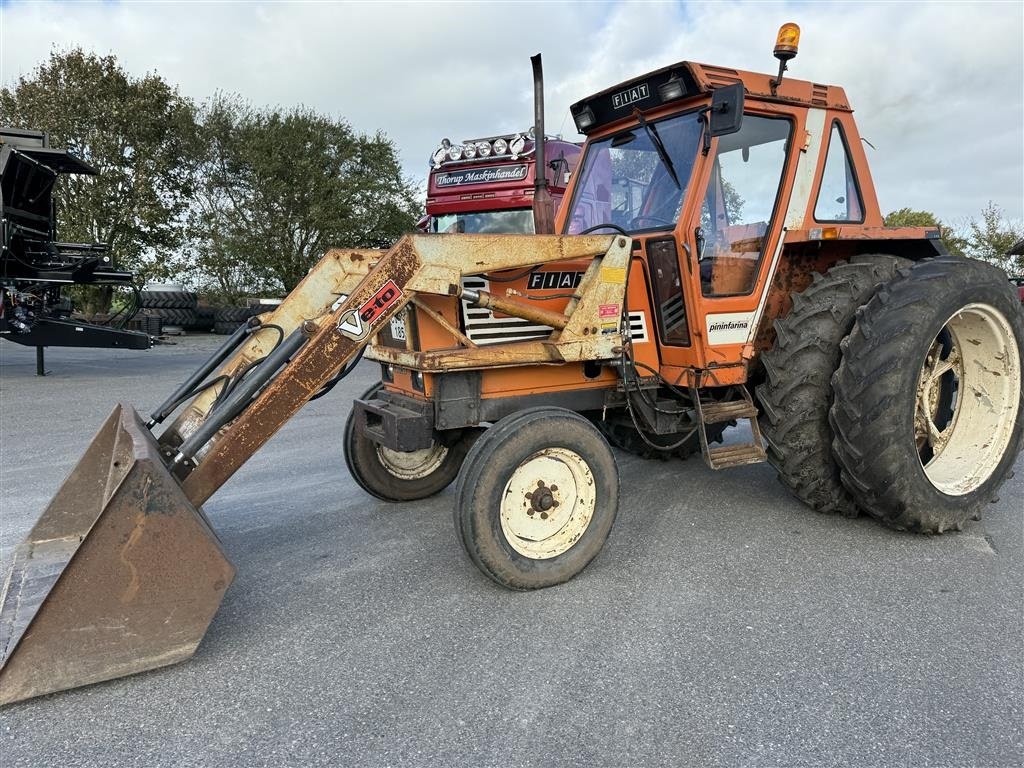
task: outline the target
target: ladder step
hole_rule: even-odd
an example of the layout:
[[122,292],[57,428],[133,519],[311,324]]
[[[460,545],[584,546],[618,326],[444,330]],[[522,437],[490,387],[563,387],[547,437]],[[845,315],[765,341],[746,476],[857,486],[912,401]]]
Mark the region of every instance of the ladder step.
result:
[[720,469],[750,464],[766,462],[766,452],[760,445],[745,443],[709,448],[706,454],[707,464],[713,469]]
[[756,406],[748,400],[732,401],[700,404],[704,423],[713,424],[746,418],[752,419],[759,415]]

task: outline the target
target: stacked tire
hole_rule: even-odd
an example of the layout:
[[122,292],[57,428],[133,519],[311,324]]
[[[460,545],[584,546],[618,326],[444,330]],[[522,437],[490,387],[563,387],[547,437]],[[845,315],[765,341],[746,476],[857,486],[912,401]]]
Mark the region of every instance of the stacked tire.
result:
[[148,316],[160,318],[163,333],[180,333],[195,326],[197,322],[196,308],[197,304],[196,294],[186,291],[180,284],[151,284],[140,292],[140,307]]
[[195,310],[195,320],[191,325],[185,326],[187,330],[202,333],[208,333],[214,331],[214,325],[215,309],[210,306],[197,306]]
[[259,308],[241,307],[222,307],[215,309],[213,317],[214,322],[213,327],[214,333],[222,335],[230,335],[242,324],[246,322],[249,318],[259,313]]

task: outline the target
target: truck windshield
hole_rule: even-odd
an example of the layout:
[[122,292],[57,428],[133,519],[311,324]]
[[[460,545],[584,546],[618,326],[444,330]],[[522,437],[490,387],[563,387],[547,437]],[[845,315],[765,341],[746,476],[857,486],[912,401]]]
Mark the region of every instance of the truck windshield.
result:
[[[667,168],[649,131],[638,126],[592,143],[588,146],[567,223],[567,234],[575,234],[602,224],[613,224],[629,232],[671,228],[675,225],[689,184],[702,132],[702,121],[697,111],[649,123],[660,138],[673,168]],[[673,169],[679,184],[673,177]]]
[[432,231],[440,233],[524,234],[534,234],[534,221],[532,208],[436,215],[432,221]]

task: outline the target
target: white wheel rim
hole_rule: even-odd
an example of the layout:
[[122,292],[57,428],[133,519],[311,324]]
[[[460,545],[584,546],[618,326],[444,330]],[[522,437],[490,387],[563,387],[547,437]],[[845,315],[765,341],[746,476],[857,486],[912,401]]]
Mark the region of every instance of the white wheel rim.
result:
[[[1002,313],[987,304],[971,303],[952,315],[943,326],[951,343],[948,352],[939,337],[934,340],[926,355],[918,381],[914,421],[915,438],[924,471],[930,482],[941,492],[954,496],[969,494],[989,479],[1004,456],[1018,417],[1021,381],[1021,360],[1012,327]],[[951,407],[941,408],[941,389],[950,387],[954,393]]]
[[440,443],[436,442],[429,448],[408,452],[397,451],[378,445],[376,447],[378,458],[382,466],[391,474],[397,478],[405,480],[413,480],[427,477],[440,467],[448,453],[448,448]]
[[512,549],[530,559],[549,559],[565,553],[583,536],[593,517],[596,504],[596,493],[594,476],[585,460],[574,451],[563,448],[548,448],[533,454],[516,468],[505,487],[501,502],[500,516],[502,532]]

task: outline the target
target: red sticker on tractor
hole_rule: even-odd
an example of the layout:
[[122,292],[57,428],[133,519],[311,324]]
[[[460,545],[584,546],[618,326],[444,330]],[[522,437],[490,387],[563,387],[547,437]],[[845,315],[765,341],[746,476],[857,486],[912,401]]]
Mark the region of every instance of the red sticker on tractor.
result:
[[389,280],[377,293],[360,308],[359,315],[365,323],[372,324],[377,319],[402,296],[402,292],[394,280]]
[[616,304],[606,304],[602,305],[599,305],[599,318],[615,318],[619,316],[620,312],[620,305]]
[[397,283],[393,280],[389,280],[374,295],[357,310],[349,310],[339,320],[337,327],[339,331],[353,339],[359,340],[367,336],[372,325],[392,306],[399,301],[403,294]]

